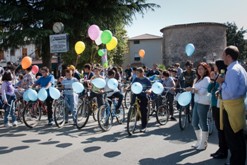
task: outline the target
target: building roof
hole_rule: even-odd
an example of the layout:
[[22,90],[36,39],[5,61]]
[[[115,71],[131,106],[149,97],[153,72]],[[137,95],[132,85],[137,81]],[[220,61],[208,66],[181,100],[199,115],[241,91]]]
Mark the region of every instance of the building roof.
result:
[[136,36],[128,39],[129,41],[136,40],[151,40],[162,39],[162,37],[160,36],[158,36],[150,34],[141,34],[143,35]]
[[163,31],[168,29],[175,28],[181,28],[189,26],[205,26],[209,25],[213,26],[212,25],[225,27],[226,29],[226,25],[220,23],[210,22],[200,22],[196,23],[192,23],[184,24],[180,24],[168,26],[164,28],[163,28],[159,31],[163,33]]

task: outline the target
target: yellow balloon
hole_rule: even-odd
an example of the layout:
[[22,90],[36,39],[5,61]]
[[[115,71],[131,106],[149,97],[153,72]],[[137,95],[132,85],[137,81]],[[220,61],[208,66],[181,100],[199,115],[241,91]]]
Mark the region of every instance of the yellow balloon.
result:
[[108,43],[106,45],[107,50],[111,51],[111,50],[115,49],[118,43],[118,41],[116,37],[112,37],[111,41]]
[[78,55],[84,52],[85,48],[85,46],[84,42],[80,41],[79,41],[77,42],[76,42],[75,46],[75,50],[77,54]]

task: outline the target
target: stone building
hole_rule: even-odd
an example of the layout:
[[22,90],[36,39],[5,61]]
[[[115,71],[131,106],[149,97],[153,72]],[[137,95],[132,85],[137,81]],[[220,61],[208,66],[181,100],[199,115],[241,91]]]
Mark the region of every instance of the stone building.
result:
[[[201,61],[205,61],[209,62],[220,58],[224,49],[226,46],[226,27],[224,24],[214,23],[193,23],[191,24],[185,24],[177,25],[166,27],[160,30],[163,34],[163,62],[167,67],[177,62],[181,63],[182,65],[188,60],[192,60],[195,64]],[[189,43],[193,43],[195,47],[195,53],[190,57],[188,57],[185,52],[185,46]]]

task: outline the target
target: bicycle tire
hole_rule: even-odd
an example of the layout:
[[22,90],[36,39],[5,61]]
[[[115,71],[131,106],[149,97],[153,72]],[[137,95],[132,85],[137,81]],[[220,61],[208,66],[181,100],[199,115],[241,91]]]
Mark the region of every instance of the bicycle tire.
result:
[[53,107],[54,115],[54,119],[55,123],[58,128],[62,128],[64,126],[65,122],[65,117],[66,113],[65,109],[65,105],[62,104],[61,101],[57,100],[55,100]]
[[118,123],[121,124],[125,122],[125,109],[123,104],[121,105],[119,111],[120,109],[120,113],[118,114],[116,114],[116,118]]
[[85,127],[85,126],[87,123],[90,115],[90,111],[89,106],[88,104],[84,104],[84,101],[79,107],[76,114],[76,125],[77,129],[81,129],[81,128]]
[[98,101],[94,102],[95,100],[91,102],[92,106],[91,105],[92,109],[91,107],[92,113],[92,114],[94,121],[98,121],[97,114],[98,116],[98,109],[97,102]]
[[132,136],[130,135],[134,134],[136,128],[137,122],[137,113],[138,115],[136,107],[132,106],[129,108],[128,114],[127,125],[127,131],[129,136]]
[[156,112],[156,118],[157,122],[161,125],[163,125],[167,124],[167,123],[169,119],[169,111],[166,105],[163,105],[159,106]]
[[187,112],[187,107],[180,107],[179,112],[179,126],[182,131],[186,128],[188,119],[188,116],[186,112]]
[[99,126],[102,130],[103,131],[105,132],[110,130],[112,127],[113,123],[113,119],[110,107],[105,106],[107,105],[102,105],[99,110],[97,115],[98,119],[98,122]]
[[22,102],[19,100],[18,99],[15,103],[15,109],[17,112],[17,119],[20,120],[18,121],[22,123],[23,121],[23,112],[25,107],[24,102]]
[[29,128],[33,128],[38,125],[39,122],[41,118],[41,112],[42,114],[40,107],[34,105],[37,103],[29,102],[25,107],[23,113],[23,121],[25,125]]
[[214,130],[214,122],[212,114],[212,110],[210,109],[208,113],[207,121],[208,127],[209,136],[210,135],[212,135]]
[[131,92],[132,91],[128,90],[125,92],[124,99],[124,105],[126,109],[129,109],[130,108],[131,96]]

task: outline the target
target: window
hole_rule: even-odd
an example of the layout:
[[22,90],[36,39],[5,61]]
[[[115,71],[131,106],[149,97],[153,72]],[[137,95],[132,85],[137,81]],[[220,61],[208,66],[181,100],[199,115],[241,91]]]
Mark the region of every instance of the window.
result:
[[135,61],[140,61],[141,59],[138,53],[136,52],[135,51],[134,60]]
[[0,60],[3,60],[4,58],[4,51],[2,50],[0,50]]
[[27,48],[22,48],[22,57],[28,56],[27,55]]
[[140,44],[140,40],[134,40],[134,44]]

